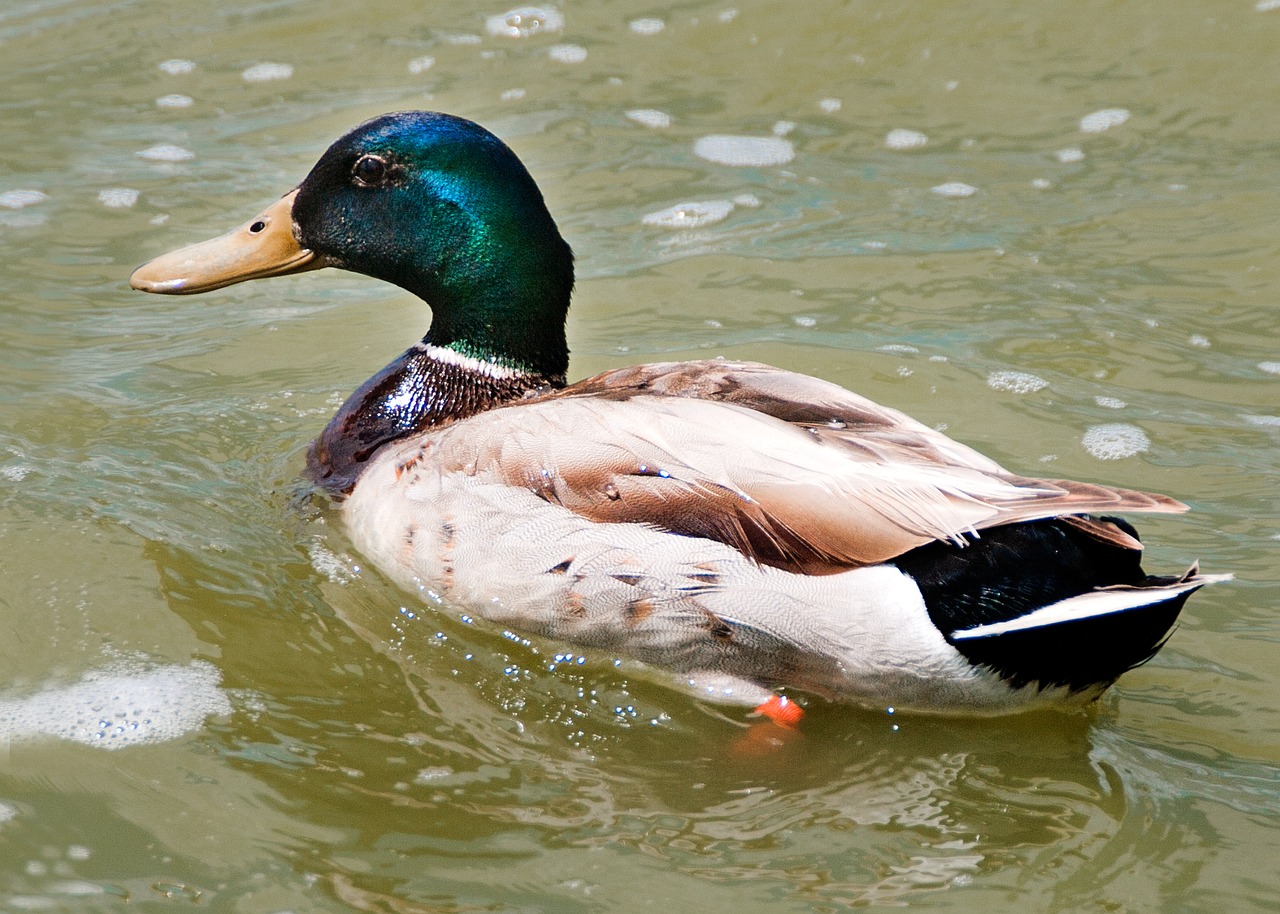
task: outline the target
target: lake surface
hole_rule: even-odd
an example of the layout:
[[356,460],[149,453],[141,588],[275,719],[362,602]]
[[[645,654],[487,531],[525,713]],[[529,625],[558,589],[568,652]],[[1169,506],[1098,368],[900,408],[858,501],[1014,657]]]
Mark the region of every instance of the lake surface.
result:
[[[10,0],[0,17],[0,910],[314,912],[830,912],[858,906],[958,911],[1243,912],[1280,907],[1280,139],[1280,3],[699,2],[566,4],[512,17],[502,4]],[[500,133],[531,167],[578,256],[579,280],[570,326],[574,377],[638,361],[726,354],[817,374],[917,416],[1021,472],[1163,491],[1191,504],[1191,514],[1143,521],[1149,569],[1233,572],[1237,580],[1197,593],[1167,647],[1085,713],[969,722],[813,704],[800,737],[763,754],[743,751],[745,715],[700,704],[650,672],[485,626],[396,590],[352,552],[330,508],[299,497],[304,448],[349,391],[425,332],[427,307],[392,287],[333,270],[184,298],[147,297],[126,288],[130,269],[154,255],[234,227],[293,186],[333,138],[374,113],[423,106],[465,115]]]

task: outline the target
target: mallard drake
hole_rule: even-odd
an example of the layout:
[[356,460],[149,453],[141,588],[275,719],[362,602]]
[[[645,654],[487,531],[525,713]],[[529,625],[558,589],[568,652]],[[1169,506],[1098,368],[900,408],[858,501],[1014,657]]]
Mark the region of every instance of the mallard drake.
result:
[[663,668],[707,699],[758,707],[784,721],[795,711],[780,694],[788,688],[838,701],[946,713],[990,714],[1085,703],[1162,647],[1190,593],[1223,575],[1145,575],[1137,533],[1111,512],[1181,513],[1187,507],[1172,498],[1094,484],[1022,477],[917,421],[822,380],[755,363],[721,360],[652,364],[614,370],[567,386],[566,316],[574,279],[572,255],[527,168],[501,140],[473,122],[438,112],[401,112],[370,119],[333,143],[298,187],[232,233],[161,256],[132,273],[133,288],[165,294],[200,293],[242,281],[333,266],[389,281],[427,300],[433,312],[428,334],[352,394],[309,449],[307,473],[337,499],[356,548],[407,589],[427,585],[452,603],[503,626]]

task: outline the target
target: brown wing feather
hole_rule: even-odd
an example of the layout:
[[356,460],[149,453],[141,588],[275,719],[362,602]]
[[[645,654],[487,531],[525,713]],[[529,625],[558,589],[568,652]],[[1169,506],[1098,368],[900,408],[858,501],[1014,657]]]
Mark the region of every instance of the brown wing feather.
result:
[[[526,487],[547,500],[601,523],[641,523],[679,534],[719,540],[765,564],[808,574],[830,573],[885,561],[937,538],[959,542],[987,527],[1021,521],[1094,512],[1176,512],[1186,506],[1161,496],[1083,483],[1029,479],[1008,474],[988,459],[909,418],[826,383],[763,366],[715,361],[639,367],[606,373],[556,393],[487,412],[437,433],[438,453],[446,468],[491,474],[504,483]],[[1137,541],[1109,522],[1081,518],[1072,522],[1102,540],[1138,549]]]

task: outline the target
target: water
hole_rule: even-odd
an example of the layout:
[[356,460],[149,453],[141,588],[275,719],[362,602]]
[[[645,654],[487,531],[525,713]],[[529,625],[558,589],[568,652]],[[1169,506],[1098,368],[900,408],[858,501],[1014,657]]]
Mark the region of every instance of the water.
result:
[[[1280,75],[1280,12],[1274,5],[877,3],[492,6],[23,0],[0,9],[0,492],[0,719],[0,910],[89,911],[197,905],[213,911],[838,911],[856,905],[975,911],[1268,911],[1280,903],[1279,640],[1280,284],[1275,103]],[[429,106],[475,118],[506,137],[534,171],[580,260],[570,334],[576,376],[640,360],[727,354],[809,371],[906,410],[1018,470],[1165,491],[1192,504],[1193,514],[1144,522],[1151,567],[1234,571],[1237,581],[1196,595],[1168,647],[1085,714],[972,723],[815,706],[801,738],[759,753],[741,716],[701,705],[631,666],[494,629],[394,590],[352,554],[328,509],[297,499],[302,450],[343,396],[423,331],[427,313],[404,294],[356,276],[324,272],[185,299],[146,298],[125,288],[128,271],[147,257],[234,226],[293,185],[333,137],[373,113]]]

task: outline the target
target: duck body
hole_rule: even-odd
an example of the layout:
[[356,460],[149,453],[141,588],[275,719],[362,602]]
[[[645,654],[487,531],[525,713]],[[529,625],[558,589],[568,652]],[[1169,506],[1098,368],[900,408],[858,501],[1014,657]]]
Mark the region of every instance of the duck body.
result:
[[168,293],[200,292],[244,279],[333,265],[396,282],[431,302],[434,320],[426,337],[356,390],[309,449],[308,475],[337,498],[356,548],[407,589],[424,589],[499,625],[651,664],[711,700],[765,706],[777,690],[790,688],[840,701],[950,713],[989,714],[1086,703],[1161,647],[1190,592],[1217,578],[1197,572],[1155,578],[1142,572],[1136,532],[1111,512],[1179,512],[1186,507],[1167,497],[1083,483],[1023,478],[916,421],[827,382],[759,364],[719,360],[635,366],[565,386],[564,320],[572,281],[572,258],[528,173],[506,146],[469,120],[410,111],[369,121],[333,144],[300,187],[239,230],[157,259],[134,273],[134,287]]

